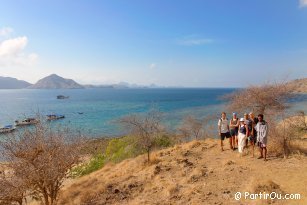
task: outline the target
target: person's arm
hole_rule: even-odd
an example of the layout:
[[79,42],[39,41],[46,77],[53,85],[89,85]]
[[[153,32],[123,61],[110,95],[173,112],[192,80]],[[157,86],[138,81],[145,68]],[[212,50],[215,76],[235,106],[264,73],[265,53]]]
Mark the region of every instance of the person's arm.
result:
[[232,118],[229,122],[229,127],[232,128],[233,128],[233,126],[231,122],[232,122]]
[[248,125],[247,124],[243,125],[245,126],[246,131],[246,135],[247,137],[249,132],[248,129]]
[[255,125],[254,121],[252,121],[252,125],[251,136],[254,136],[254,129]]
[[[255,129],[258,133],[259,127],[259,125],[257,124],[256,124]],[[257,134],[257,142],[261,141],[260,140],[260,136],[261,135]]]
[[221,120],[219,120],[218,123],[218,127],[219,135],[221,135]]
[[230,132],[230,128],[228,123],[227,126],[228,132]]
[[240,124],[239,120],[237,118],[237,123],[235,127],[239,128],[239,124]]

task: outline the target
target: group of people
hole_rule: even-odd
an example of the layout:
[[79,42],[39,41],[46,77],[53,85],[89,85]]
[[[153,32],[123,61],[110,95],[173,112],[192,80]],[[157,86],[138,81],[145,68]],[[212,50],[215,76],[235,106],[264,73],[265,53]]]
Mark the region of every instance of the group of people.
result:
[[267,149],[268,127],[268,123],[264,119],[264,114],[259,114],[256,118],[252,112],[248,114],[246,112],[243,118],[238,119],[237,113],[233,113],[231,118],[229,121],[225,112],[221,112],[221,117],[218,122],[218,129],[221,141],[221,149],[223,152],[223,142],[225,138],[229,138],[230,147],[233,151],[237,149],[241,156],[247,151],[248,143],[252,148],[252,154],[254,158],[254,148],[256,144],[259,148],[260,155],[258,159],[264,158],[265,162],[267,159]]

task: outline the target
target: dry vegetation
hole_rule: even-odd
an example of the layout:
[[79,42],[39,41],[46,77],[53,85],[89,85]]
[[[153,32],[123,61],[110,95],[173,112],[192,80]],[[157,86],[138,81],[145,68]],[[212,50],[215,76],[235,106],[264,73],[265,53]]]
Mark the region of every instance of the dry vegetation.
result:
[[301,78],[303,79],[299,79],[291,81],[288,83],[290,86],[294,86],[296,88],[293,91],[297,93],[307,93],[307,78]]
[[46,124],[41,123],[37,123],[33,129],[26,129],[24,132],[10,135],[0,142],[2,158],[6,159],[6,171],[1,174],[0,179],[0,203],[8,205],[11,204],[26,204],[28,200],[34,199],[45,205],[52,205],[57,203],[58,194],[62,186],[64,181],[68,176],[68,171],[79,162],[80,152],[80,141],[76,140],[76,138],[70,138],[70,132],[66,129],[51,130]]
[[[218,145],[218,141],[213,139],[207,139],[203,141],[194,141],[182,144],[166,149],[154,152],[150,155],[152,159],[150,164],[146,164],[146,155],[142,155],[132,159],[128,159],[116,164],[108,164],[100,170],[78,179],[72,184],[66,187],[60,198],[60,204],[76,205],[85,204],[90,205],[103,204],[189,204],[268,204],[272,201],[254,201],[250,200],[238,202],[234,200],[234,195],[237,191],[264,192],[268,192],[273,190],[279,193],[299,193],[303,196],[301,200],[285,201],[274,201],[278,204],[307,204],[307,194],[306,186],[307,180],[307,158],[305,154],[296,154],[287,159],[277,158],[269,152],[268,162],[251,157],[251,154],[240,158],[237,153],[227,148],[224,152],[220,152]],[[307,147],[306,141],[301,141],[302,146]]]
[[[184,118],[181,125],[178,129],[179,135],[167,133],[161,122],[161,113],[155,110],[143,115],[130,115],[119,120],[120,124],[126,129],[128,136],[109,140],[92,140],[85,146],[80,146],[80,142],[68,140],[69,133],[64,130],[53,131],[39,123],[33,131],[27,130],[19,136],[13,136],[0,143],[4,151],[3,155],[8,163],[0,167],[6,171],[1,171],[0,184],[0,204],[43,204],[47,205],[60,204],[83,205],[108,204],[232,204],[251,203],[251,200],[236,202],[233,195],[238,191],[249,191],[254,193],[275,191],[279,193],[299,193],[304,197],[299,201],[258,201],[252,203],[303,204],[307,203],[306,194],[307,165],[306,118],[305,113],[301,112],[293,116],[287,115],[288,102],[293,96],[293,85],[284,83],[249,87],[226,96],[229,101],[229,108],[238,112],[253,111],[257,113],[264,113],[270,126],[268,154],[269,161],[258,160],[250,155],[239,157],[237,153],[229,149],[221,153],[216,139],[209,139],[213,124],[217,119],[211,116],[200,119],[190,116]],[[87,163],[83,163],[76,166],[80,158],[80,153],[85,158],[94,157]],[[179,142],[194,141],[176,145],[170,148],[159,150],[163,147],[168,147],[173,144],[173,140]],[[67,179],[74,173],[81,178]],[[278,157],[282,155],[289,158],[286,160]]]

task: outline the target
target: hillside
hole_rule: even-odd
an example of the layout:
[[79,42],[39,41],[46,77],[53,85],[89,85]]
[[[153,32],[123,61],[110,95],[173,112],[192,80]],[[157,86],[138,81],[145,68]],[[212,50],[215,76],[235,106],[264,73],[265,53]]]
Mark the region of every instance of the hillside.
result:
[[298,93],[307,93],[307,78],[301,78],[303,79],[298,79],[291,81],[288,83],[290,86],[294,86],[295,88],[295,90],[294,91]]
[[20,89],[29,87],[31,84],[25,81],[16,79],[17,78],[5,77],[1,77],[0,75],[0,89]]
[[40,80],[36,83],[28,88],[33,89],[75,89],[84,88],[83,86],[75,82],[74,80],[70,79],[66,79],[54,74],[51,75],[46,77]]
[[[306,188],[307,180],[307,157],[303,154],[294,155],[288,159],[277,158],[269,155],[267,162],[260,159],[254,158],[249,155],[243,157],[239,157],[237,152],[230,150],[227,146],[225,151],[221,153],[218,140],[210,139],[203,141],[194,141],[156,152],[152,154],[153,161],[150,165],[146,164],[144,155],[131,159],[126,160],[118,164],[108,164],[103,168],[91,174],[72,181],[67,183],[61,196],[60,200],[60,204],[78,205],[83,204],[93,205],[108,204],[195,204],[265,204],[273,202],[265,200],[245,200],[237,201],[233,198],[236,192],[248,192],[255,193],[264,192],[269,193],[273,191],[280,193],[297,193],[301,194],[301,200],[274,200],[275,204],[307,204],[307,192]],[[304,148],[307,148],[305,140]]]

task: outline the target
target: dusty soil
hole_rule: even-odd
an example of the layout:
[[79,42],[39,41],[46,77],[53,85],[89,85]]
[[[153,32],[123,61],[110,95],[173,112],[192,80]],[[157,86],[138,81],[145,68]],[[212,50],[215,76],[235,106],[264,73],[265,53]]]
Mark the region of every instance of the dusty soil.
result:
[[[221,152],[219,145],[219,141],[212,139],[208,139],[204,141],[194,141],[152,153],[152,162],[148,165],[145,160],[146,156],[144,155],[131,159],[126,160],[118,164],[108,164],[103,168],[87,176],[82,177],[69,183],[65,187],[61,195],[60,204],[76,205],[125,204],[185,204],[278,204],[307,204],[307,156],[301,153],[295,154],[288,159],[274,157],[269,154],[268,162],[257,158],[258,151],[254,159],[250,154],[239,158],[237,151],[230,150],[227,142],[225,141],[225,151]],[[280,194],[301,194],[301,200],[259,200],[243,199],[236,201],[234,196],[236,192],[246,192],[255,193],[264,192],[269,193],[273,191]],[[302,141],[303,146],[307,147],[307,140]]]

